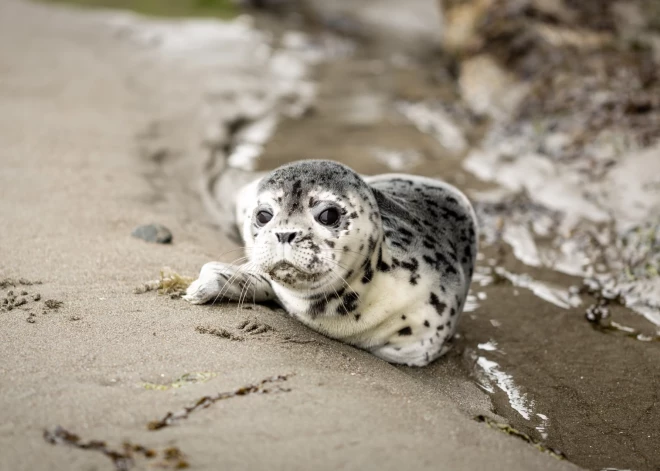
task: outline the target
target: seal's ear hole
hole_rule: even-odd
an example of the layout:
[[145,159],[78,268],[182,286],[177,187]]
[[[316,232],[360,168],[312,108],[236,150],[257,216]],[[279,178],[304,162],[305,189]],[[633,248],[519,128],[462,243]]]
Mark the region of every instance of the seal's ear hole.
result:
[[332,207],[326,209],[321,212],[316,216],[316,220],[321,224],[327,226],[332,226],[336,225],[340,218],[340,214],[339,209]]

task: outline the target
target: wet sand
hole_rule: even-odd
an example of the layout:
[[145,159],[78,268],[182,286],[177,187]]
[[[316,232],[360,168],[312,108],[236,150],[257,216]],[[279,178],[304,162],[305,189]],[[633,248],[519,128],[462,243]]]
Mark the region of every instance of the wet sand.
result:
[[[318,336],[279,312],[260,307],[194,306],[153,293],[135,295],[132,290],[167,266],[192,276],[208,259],[228,259],[233,246],[217,230],[197,196],[197,180],[205,155],[200,145],[200,112],[209,78],[230,68],[227,63],[205,68],[178,68],[150,49],[137,47],[123,30],[112,27],[100,16],[8,0],[0,6],[0,133],[2,169],[0,173],[0,278],[16,280],[16,286],[3,282],[2,298],[12,291],[29,301],[1,314],[0,469],[114,469],[104,454],[46,443],[42,433],[59,425],[86,440],[105,440],[109,448],[121,451],[124,440],[156,450],[159,457],[135,458],[137,466],[182,464],[162,449],[177,447],[193,469],[358,469],[480,469],[572,469],[576,467],[471,419],[478,414],[492,415],[489,400],[452,360],[439,362],[427,371],[393,367],[367,354]],[[276,375],[291,375],[267,394],[247,394],[216,403],[162,430],[148,430],[147,424],[207,396],[230,390]],[[154,221],[168,226],[174,234],[173,245],[152,245],[129,236],[135,226]],[[167,387],[186,374],[202,379],[182,387]],[[245,320],[253,320],[264,333],[249,332]],[[234,339],[207,333],[209,329],[229,332]]]

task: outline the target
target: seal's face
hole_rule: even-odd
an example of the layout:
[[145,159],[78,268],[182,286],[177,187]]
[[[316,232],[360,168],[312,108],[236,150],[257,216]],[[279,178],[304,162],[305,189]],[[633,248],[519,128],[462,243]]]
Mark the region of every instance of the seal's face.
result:
[[311,294],[316,290],[340,289],[353,274],[357,273],[370,256],[378,239],[379,216],[375,200],[370,189],[356,173],[340,164],[323,161],[302,161],[277,169],[262,181],[259,187],[257,202],[252,214],[251,234],[253,239],[250,260],[261,271],[267,274],[277,283]]

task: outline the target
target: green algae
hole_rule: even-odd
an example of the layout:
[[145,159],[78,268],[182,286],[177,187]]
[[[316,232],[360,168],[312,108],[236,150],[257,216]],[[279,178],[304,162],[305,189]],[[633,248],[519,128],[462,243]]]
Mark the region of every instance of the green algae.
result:
[[91,8],[106,8],[131,10],[141,14],[160,17],[213,17],[227,19],[235,17],[239,12],[237,5],[231,0],[172,0],[168,1],[154,0],[40,0],[45,3],[58,4],[68,4]]
[[173,382],[161,384],[147,382],[142,384],[143,389],[163,391],[171,389],[177,389],[186,386],[199,383],[204,383],[216,376],[216,373],[210,372],[194,372],[188,373],[182,375]]

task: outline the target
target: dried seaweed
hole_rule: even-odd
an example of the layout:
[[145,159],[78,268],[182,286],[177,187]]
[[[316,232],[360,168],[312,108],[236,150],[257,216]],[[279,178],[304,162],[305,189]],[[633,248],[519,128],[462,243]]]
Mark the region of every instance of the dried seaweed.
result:
[[168,426],[179,420],[188,418],[193,413],[201,409],[207,408],[216,402],[227,399],[252,394],[264,394],[276,391],[283,392],[287,392],[291,390],[279,387],[274,390],[266,389],[266,385],[280,383],[286,381],[292,375],[279,375],[264,379],[258,383],[241,387],[232,391],[222,392],[212,396],[205,396],[196,401],[193,405],[184,408],[177,412],[168,412],[162,419],[154,421],[148,423],[147,428],[150,430],[159,430]]
[[533,446],[538,450],[542,452],[547,453],[558,459],[562,460],[566,459],[565,454],[558,450],[547,447],[531,437],[527,434],[518,430],[506,423],[501,423],[496,421],[489,417],[483,415],[479,415],[474,419],[478,422],[486,423],[489,427],[518,438]]
[[238,336],[227,330],[223,328],[215,328],[203,326],[197,326],[195,329],[198,333],[211,335],[230,340],[235,341],[243,341],[244,339],[242,336]]
[[21,278],[17,280],[10,278],[5,278],[0,280],[0,289],[4,289],[10,286],[15,287],[20,285],[25,286],[29,286],[37,284],[42,284],[42,281],[31,281],[25,278]]
[[159,294],[169,295],[172,297],[179,297],[184,294],[189,285],[194,281],[194,278],[178,274],[168,267],[164,267],[160,272],[160,280],[151,280],[134,289],[134,294],[142,294],[151,291],[157,290]]
[[317,341],[313,339],[301,339],[287,336],[282,341],[282,343],[305,344],[314,343]]
[[610,316],[609,306],[611,302],[617,302],[623,305],[617,298],[613,300],[602,298],[594,304],[588,307],[585,313],[585,318],[595,330],[603,333],[617,335],[645,342],[660,342],[660,335],[656,334],[646,334],[637,329],[623,325],[611,319]]
[[169,447],[159,452],[141,445],[137,445],[130,442],[124,442],[120,451],[111,448],[103,441],[96,440],[82,441],[78,435],[72,433],[60,426],[56,426],[53,430],[44,430],[43,437],[49,443],[55,445],[64,445],[83,450],[95,451],[103,454],[111,460],[116,471],[129,471],[135,464],[136,457],[142,457],[153,462],[153,464],[161,468],[168,469],[182,469],[190,467],[184,455],[177,447]]
[[45,306],[49,309],[57,309],[61,307],[64,303],[61,301],[59,301],[50,299],[45,301]]

